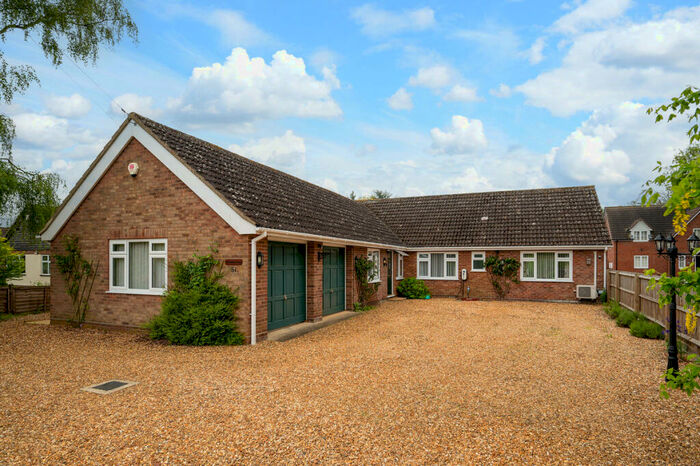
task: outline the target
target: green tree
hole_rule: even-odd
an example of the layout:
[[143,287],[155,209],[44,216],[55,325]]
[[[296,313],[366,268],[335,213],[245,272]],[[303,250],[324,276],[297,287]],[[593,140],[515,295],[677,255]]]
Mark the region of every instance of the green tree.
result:
[[[101,45],[114,46],[125,34],[137,41],[138,31],[128,12],[118,0],[0,0],[0,39],[3,43],[14,34],[21,34],[24,40],[35,42],[54,66],[61,66],[66,54],[73,60],[87,64],[96,63]],[[36,233],[48,219],[58,203],[57,191],[61,185],[61,179],[55,174],[45,174],[24,170],[12,162],[12,145],[15,134],[15,127],[9,115],[0,114],[0,216],[7,218],[17,216],[20,224],[24,223],[30,233]],[[0,96],[6,104],[11,104],[16,94],[22,94],[34,83],[40,83],[37,74],[32,66],[11,64],[0,49]]]
[[24,260],[23,256],[12,248],[5,238],[0,237],[0,286],[6,286],[9,280],[20,277],[24,272]]
[[[697,87],[689,86],[668,104],[648,109],[648,114],[655,114],[657,123],[664,120],[671,121],[681,115],[686,116],[691,126],[688,132],[690,147],[684,152],[677,155],[670,167],[664,167],[659,161],[654,170],[659,174],[647,183],[642,195],[642,202],[646,205],[655,203],[662,195],[664,191],[668,192],[668,198],[665,203],[667,215],[673,215],[674,230],[681,236],[686,232],[690,209],[700,207],[700,158],[695,144],[700,142],[700,131],[698,123],[700,116],[700,91]],[[670,277],[663,273],[658,280],[650,280],[650,287],[658,289],[660,306],[668,304],[674,295],[685,297],[686,316],[685,329],[691,334],[697,324],[697,314],[700,307],[700,272],[692,271],[692,267],[686,267],[678,272],[677,277]],[[662,396],[668,396],[667,388],[680,389],[690,395],[699,388],[697,381],[700,373],[697,359],[691,361],[677,374],[666,374],[669,380],[661,385]],[[649,270],[647,274],[655,274],[655,270]],[[700,249],[693,252],[700,253]],[[671,321],[670,325],[677,324]]]

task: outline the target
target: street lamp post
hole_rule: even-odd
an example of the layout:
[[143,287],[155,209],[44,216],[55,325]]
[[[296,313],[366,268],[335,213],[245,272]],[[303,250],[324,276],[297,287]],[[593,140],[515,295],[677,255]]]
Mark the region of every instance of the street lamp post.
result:
[[[680,253],[676,246],[675,240],[671,234],[666,239],[659,233],[654,239],[656,250],[659,255],[667,256],[670,262],[670,277],[675,277],[676,273],[676,261],[679,256],[692,256],[693,251],[700,246],[700,240],[694,232],[687,240],[689,253]],[[669,306],[669,335],[668,352],[667,369],[673,369],[674,373],[678,371],[677,339],[676,322],[676,294],[674,289]]]

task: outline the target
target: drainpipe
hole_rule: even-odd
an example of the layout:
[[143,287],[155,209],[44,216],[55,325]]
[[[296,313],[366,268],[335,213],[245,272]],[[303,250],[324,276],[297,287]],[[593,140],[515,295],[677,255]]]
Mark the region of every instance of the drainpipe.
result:
[[597,294],[597,251],[593,251],[594,261],[593,260],[594,270],[594,289]]
[[257,250],[257,242],[262,239],[267,237],[267,232],[263,232],[262,234],[256,237],[251,240],[251,275],[250,273],[251,281],[251,311],[250,315],[251,319],[251,345],[256,345],[256,318],[257,314],[256,307],[256,294],[257,280],[256,276],[257,268],[256,260]]
[[608,247],[606,247],[604,251],[604,271],[603,278],[604,288],[607,293],[607,272],[608,268],[607,257],[607,253]]

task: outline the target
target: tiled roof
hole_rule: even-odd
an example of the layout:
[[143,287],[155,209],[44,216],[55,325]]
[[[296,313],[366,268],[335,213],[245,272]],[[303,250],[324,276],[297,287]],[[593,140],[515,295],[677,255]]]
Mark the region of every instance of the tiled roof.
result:
[[1,233],[3,236],[7,235],[8,244],[16,251],[48,251],[50,247],[49,243],[43,241],[28,234],[24,228],[20,227],[12,231],[13,227],[6,227],[8,228],[3,228]]
[[406,246],[417,247],[577,246],[600,245],[611,243],[594,186],[458,194],[384,199],[363,202],[395,231]]
[[141,122],[146,128],[245,215],[254,221],[257,226],[288,231],[400,246],[400,240],[394,232],[366,206],[341,195],[248,159],[212,144],[176,130],[139,115],[130,115]]
[[605,208],[605,216],[610,227],[610,232],[613,240],[626,240],[630,239],[628,230],[639,220],[644,221],[652,230],[654,235],[661,233],[665,235],[672,234],[673,232],[672,216],[665,216],[664,213],[667,207],[661,206],[613,206]]

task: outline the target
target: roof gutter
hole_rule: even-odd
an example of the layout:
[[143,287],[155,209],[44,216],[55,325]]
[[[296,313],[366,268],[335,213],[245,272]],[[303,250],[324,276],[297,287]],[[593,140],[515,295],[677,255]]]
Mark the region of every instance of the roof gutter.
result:
[[251,337],[250,341],[252,346],[256,344],[257,323],[257,313],[256,304],[257,298],[256,294],[257,284],[257,279],[256,275],[257,269],[256,259],[257,253],[257,243],[258,241],[267,237],[267,232],[264,232],[251,240],[251,311],[250,315],[251,321]]

